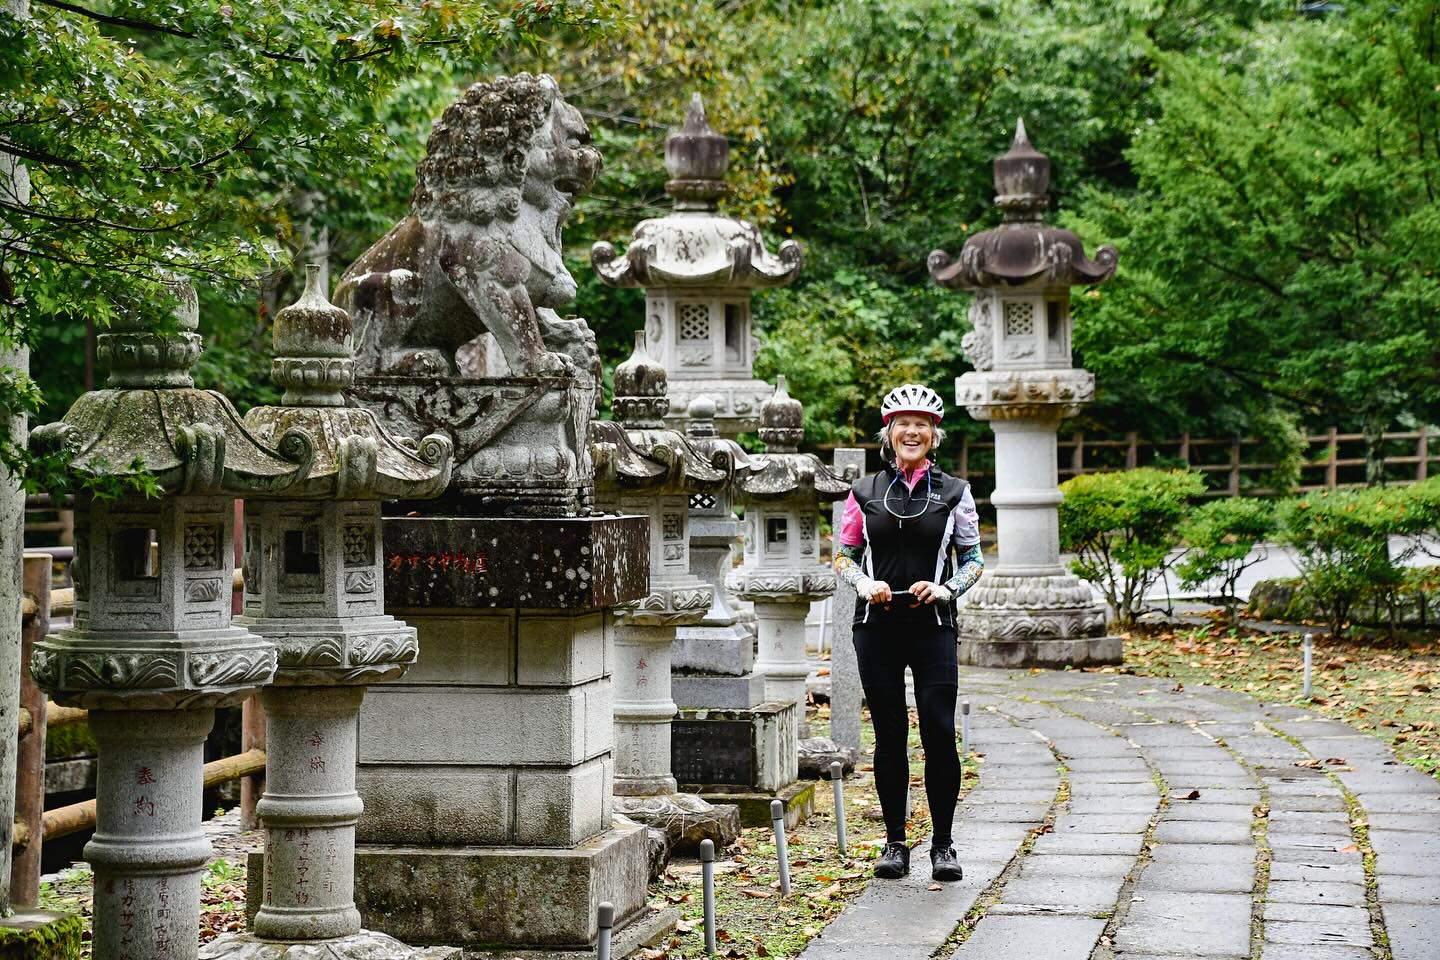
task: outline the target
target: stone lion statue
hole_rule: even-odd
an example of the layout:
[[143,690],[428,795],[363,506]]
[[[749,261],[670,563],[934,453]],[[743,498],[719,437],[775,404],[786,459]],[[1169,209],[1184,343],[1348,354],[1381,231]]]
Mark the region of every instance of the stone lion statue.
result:
[[594,336],[582,319],[562,319],[555,311],[573,301],[577,288],[561,257],[561,232],[577,196],[589,189],[602,164],[581,114],[562,99],[552,77],[521,74],[473,85],[444,111],[429,137],[426,155],[419,165],[410,214],[348,268],[336,292],[335,303],[350,313],[356,334],[357,371],[363,375],[447,376],[457,374],[456,351],[487,332],[494,338],[511,373],[519,375],[593,374],[598,365]]

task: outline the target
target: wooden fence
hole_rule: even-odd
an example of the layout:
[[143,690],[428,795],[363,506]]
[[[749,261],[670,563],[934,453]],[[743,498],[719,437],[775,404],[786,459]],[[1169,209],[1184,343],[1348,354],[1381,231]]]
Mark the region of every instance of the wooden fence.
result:
[[[1075,432],[1057,439],[1058,470],[1060,482],[1082,474],[1122,470],[1145,466],[1191,469],[1206,475],[1208,497],[1275,495],[1266,478],[1277,466],[1264,458],[1265,443],[1257,438],[1202,438],[1183,433],[1178,439],[1151,440],[1131,431],[1121,437],[1097,437]],[[1323,433],[1308,436],[1298,491],[1331,490],[1365,485],[1365,435],[1358,433],[1342,433],[1334,427]],[[1387,432],[1382,437],[1383,475],[1389,483],[1417,482],[1440,473],[1440,429],[1429,427],[1418,430]],[[973,484],[978,503],[985,504],[994,485],[994,441],[962,438],[950,445],[948,464],[942,450],[942,463]],[[878,443],[848,444],[866,449],[878,456]]]

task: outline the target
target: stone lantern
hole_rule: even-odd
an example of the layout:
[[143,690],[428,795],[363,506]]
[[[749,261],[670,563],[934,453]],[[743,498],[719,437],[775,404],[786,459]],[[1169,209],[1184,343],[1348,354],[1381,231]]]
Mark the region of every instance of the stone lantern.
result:
[[595,243],[591,258],[599,278],[609,286],[646,288],[646,347],[669,373],[671,406],[666,420],[678,426],[690,401],[704,394],[716,405],[716,421],[722,435],[731,437],[756,429],[760,405],[770,393],[769,385],[753,377],[754,343],[751,333],[751,290],[788,285],[798,276],[803,260],[799,243],[786,240],[775,257],[766,251],[759,230],[751,223],[719,214],[717,200],[727,192],[728,142],[708,125],[700,95],[693,96],[682,129],[667,137],[664,160],[671,177],[665,188],[675,201],[672,214],[639,223],[622,258],[608,242]]
[[245,523],[245,607],[239,622],[278,646],[278,667],[273,685],[261,692],[268,723],[266,789],[256,809],[265,830],[264,896],[249,933],[223,937],[206,946],[205,958],[302,958],[324,949],[326,957],[423,957],[458,956],[460,950],[414,950],[383,934],[363,930],[354,899],[355,826],[363,807],[355,788],[357,718],[367,685],[399,678],[417,658],[416,630],[384,612],[380,499],[422,499],[443,493],[449,479],[452,447],[449,438],[432,434],[418,443],[393,437],[370,410],[346,405],[342,391],[352,382],[354,367],[349,316],[326,299],[317,265],[308,266],[306,288],[298,302],[278,312],[275,319],[273,376],[285,390],[281,406],[252,408],[245,423],[266,443],[305,450],[311,466],[304,480],[273,498],[250,498]]
[[737,596],[755,603],[758,647],[756,670],[764,675],[767,700],[795,703],[804,711],[808,668],[805,643],[805,619],[811,603],[834,593],[837,577],[819,558],[819,503],[830,503],[848,494],[850,482],[834,475],[817,456],[797,451],[803,436],[803,407],[788,394],[785,376],[780,375],[773,396],[762,405],[760,435],[766,451],[754,458],[759,469],[737,485],[745,511],[746,534],[743,566],[731,577]]
[[649,516],[650,586],[648,596],[619,608],[613,613],[615,703],[615,811],[664,830],[671,844],[694,849],[707,836],[723,848],[735,840],[740,826],[738,810],[729,804],[716,806],[693,794],[679,794],[672,770],[671,727],[677,708],[671,694],[671,654],[678,625],[698,623],[712,607],[714,588],[691,572],[689,557],[689,497],[714,494],[730,481],[734,462],[722,454],[714,458],[689,444],[683,435],[665,428],[662,418],[668,406],[665,369],[646,353],[643,332],[637,331],[633,355],[615,369],[613,407],[617,420],[592,423],[597,443],[597,505],[611,512]]
[[1094,375],[1071,365],[1070,287],[1102,284],[1114,274],[1119,256],[1113,247],[1102,246],[1091,261],[1075,233],[1045,224],[1041,217],[1047,205],[1051,162],[1031,145],[1021,121],[1010,150],[993,161],[997,204],[1005,211],[1003,224],[968,238],[957,261],[938,249],[929,258],[930,275],[943,287],[974,291],[970,315],[974,330],[963,338],[962,347],[976,369],[957,379],[957,399],[975,418],[988,421],[995,435],[996,486],[990,502],[996,507],[999,562],[962,600],[956,614],[962,662],[987,666],[1064,666],[1121,662],[1121,639],[1105,635],[1106,617],[1088,585],[1068,572],[1059,561],[1056,433],[1061,419],[1075,415],[1094,396]]
[[97,340],[97,356],[111,368],[107,389],[83,393],[61,421],[35,429],[31,445],[38,452],[68,452],[72,471],[80,477],[153,478],[157,495],[127,492],[105,502],[79,492],[75,512],[75,624],[35,646],[31,676],[56,702],[90,710],[88,721],[99,745],[96,829],[83,854],[94,870],[94,955],[97,960],[182,960],[196,957],[202,873],[212,847],[202,830],[203,746],[218,707],[238,704],[273,677],[276,647],[231,619],[235,497],[280,490],[302,475],[306,464],[284,458],[252,435],[225,396],[195,389],[189,371],[202,352],[195,292],[186,281],[170,285],[180,301],[177,329],[155,333],[143,322],[120,318]]

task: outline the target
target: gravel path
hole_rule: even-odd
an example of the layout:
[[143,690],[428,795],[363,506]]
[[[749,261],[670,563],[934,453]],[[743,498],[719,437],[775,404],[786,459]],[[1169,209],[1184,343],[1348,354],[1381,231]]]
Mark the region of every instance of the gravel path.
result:
[[1119,674],[961,670],[961,694],[972,703],[971,749],[984,754],[980,785],[963,801],[955,832],[966,879],[932,891],[925,847],[914,851],[915,872],[901,882],[877,881],[801,955],[808,960],[859,958],[990,960],[1028,955],[1051,960],[1152,960],[1181,957],[1220,960],[1433,960],[1440,957],[1440,783],[1394,759],[1384,742],[1301,709],[1262,704],[1242,694],[1208,687],[1172,688],[1172,682]]

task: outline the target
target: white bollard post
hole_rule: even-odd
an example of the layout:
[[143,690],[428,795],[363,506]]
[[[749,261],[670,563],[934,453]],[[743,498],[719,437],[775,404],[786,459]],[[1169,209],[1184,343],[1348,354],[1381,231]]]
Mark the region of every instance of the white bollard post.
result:
[[787,896],[790,891],[790,881],[787,844],[786,840],[785,807],[783,802],[777,799],[771,802],[772,826],[774,831],[779,870],[780,891],[782,896]]
[[844,777],[843,772],[843,765],[839,760],[831,763],[830,772],[834,796],[837,842],[839,852],[842,857],[847,855],[847,848],[846,825],[843,786]]
[[1303,639],[1303,685],[1302,696],[1306,699],[1310,699],[1312,690],[1312,636],[1307,633]]
[[962,702],[961,712],[962,716],[962,726],[961,735],[962,739],[960,760],[961,768],[961,778],[963,783],[964,770],[968,759],[969,749],[969,730],[970,704],[967,700]]
[[713,956],[717,951],[716,934],[714,875],[715,848],[713,840],[706,839],[701,842],[700,855],[702,866],[702,876],[705,950],[707,956]]
[[597,949],[596,954],[597,960],[611,960],[611,940],[615,913],[613,905],[607,901],[598,904],[598,924]]

